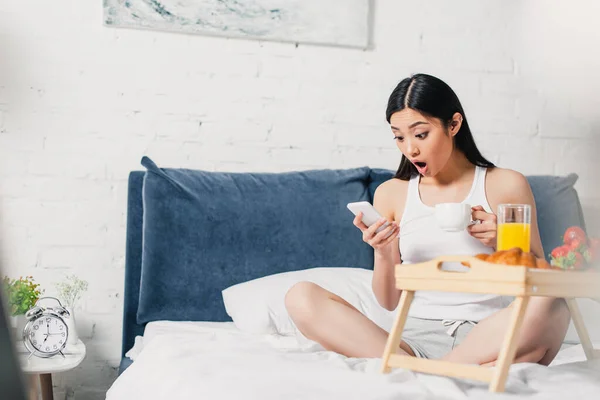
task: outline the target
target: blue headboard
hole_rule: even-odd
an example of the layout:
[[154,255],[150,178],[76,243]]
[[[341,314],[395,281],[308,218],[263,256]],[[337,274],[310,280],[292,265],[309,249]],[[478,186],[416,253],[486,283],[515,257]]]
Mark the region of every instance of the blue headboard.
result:
[[393,175],[388,171],[374,171],[367,167],[339,170],[317,170],[283,173],[216,173],[195,170],[160,168],[146,157],[141,161],[148,171],[131,171],[128,183],[126,258],[122,349],[122,356],[134,345],[136,335],[142,335],[146,322],[165,319],[178,320],[230,321],[222,302],[220,291],[233,284],[280,272],[316,267],[352,267],[373,268],[373,250],[363,242],[361,234],[352,224],[352,215],[345,205],[352,201],[371,201],[375,186]]
[[140,171],[134,171],[129,174],[128,187],[126,237],[126,248],[123,323],[122,342],[121,356],[124,357],[125,353],[133,347],[136,336],[143,335],[144,326],[137,323],[137,313],[139,301],[139,293],[141,272],[143,208],[142,195],[144,172]]

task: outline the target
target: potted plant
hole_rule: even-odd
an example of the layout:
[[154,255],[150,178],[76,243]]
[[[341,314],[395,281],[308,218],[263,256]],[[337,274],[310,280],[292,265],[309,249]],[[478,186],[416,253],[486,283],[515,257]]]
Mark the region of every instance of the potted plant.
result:
[[40,296],[44,292],[40,288],[39,284],[35,283],[32,276],[21,277],[18,279],[11,279],[5,276],[3,279],[3,284],[8,304],[8,310],[11,317],[11,326],[17,330],[18,335],[26,323],[25,314],[29,309],[35,305]]
[[56,286],[58,292],[57,295],[62,304],[70,313],[70,317],[65,320],[67,324],[69,331],[68,343],[75,344],[78,342],[78,336],[75,323],[75,317],[74,312],[76,304],[88,287],[88,282],[79,278],[75,275],[70,275],[62,282],[57,283]]

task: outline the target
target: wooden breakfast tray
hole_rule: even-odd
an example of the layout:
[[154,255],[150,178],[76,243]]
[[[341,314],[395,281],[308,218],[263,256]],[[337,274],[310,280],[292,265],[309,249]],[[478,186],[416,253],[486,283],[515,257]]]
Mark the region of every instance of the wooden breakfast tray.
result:
[[[594,350],[575,298],[591,298],[600,302],[600,272],[592,271],[565,271],[527,268],[523,266],[512,266],[489,263],[470,256],[444,256],[423,263],[406,265],[398,264],[395,268],[396,287],[402,290],[397,316],[384,350],[382,372],[387,373],[394,367],[408,368],[414,371],[490,382],[490,392],[503,392],[510,365],[515,357],[517,346],[517,335],[523,320],[527,304],[531,296],[563,297],[567,301],[575,327],[580,338],[587,359],[600,358],[600,350]],[[513,312],[505,339],[495,367],[486,367],[458,364],[445,361],[424,359],[396,354],[394,349],[398,349],[411,302],[416,290],[427,290],[472,293],[488,293],[515,296]],[[466,262],[471,268],[466,272],[445,271],[440,269],[444,262]]]

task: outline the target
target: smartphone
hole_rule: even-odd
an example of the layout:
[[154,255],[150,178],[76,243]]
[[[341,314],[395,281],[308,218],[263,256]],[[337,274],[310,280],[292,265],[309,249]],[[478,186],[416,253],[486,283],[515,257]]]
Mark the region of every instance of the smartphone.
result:
[[[372,225],[382,218],[378,211],[375,209],[373,205],[366,201],[362,201],[358,202],[352,202],[347,204],[347,208],[355,215],[358,215],[359,211],[363,213],[362,222],[368,227]],[[384,229],[390,224],[387,220],[381,227],[376,230],[377,233]]]

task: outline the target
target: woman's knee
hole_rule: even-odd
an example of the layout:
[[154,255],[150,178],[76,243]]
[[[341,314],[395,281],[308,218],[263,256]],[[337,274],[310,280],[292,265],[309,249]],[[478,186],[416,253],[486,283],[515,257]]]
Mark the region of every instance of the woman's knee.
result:
[[521,346],[517,359],[521,353],[521,358],[520,362],[532,362],[547,365],[551,362],[558,352],[566,334],[570,318],[570,313],[566,305],[562,299],[556,299],[551,306],[540,313],[533,312],[528,315],[521,330]]
[[530,340],[543,344],[548,347],[552,347],[553,344],[562,342],[567,330],[571,316],[568,308],[563,299],[555,299],[550,307],[539,311],[534,308],[526,314],[524,325],[526,335]]
[[303,281],[295,284],[289,289],[285,296],[284,302],[289,315],[296,324],[305,322],[313,317],[318,308],[318,304],[323,297],[322,295],[323,289],[318,285],[312,282]]

